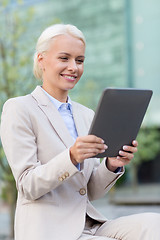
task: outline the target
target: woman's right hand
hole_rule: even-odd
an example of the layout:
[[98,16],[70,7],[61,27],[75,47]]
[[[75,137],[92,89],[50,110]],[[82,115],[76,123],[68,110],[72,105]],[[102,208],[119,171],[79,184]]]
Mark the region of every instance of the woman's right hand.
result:
[[103,140],[100,138],[93,135],[86,135],[88,136],[79,137],[77,138],[75,143],[74,144],[70,149],[70,157],[73,164],[76,165],[79,163],[82,163],[85,159],[93,157],[99,153],[102,153],[108,148],[107,145],[105,145]]

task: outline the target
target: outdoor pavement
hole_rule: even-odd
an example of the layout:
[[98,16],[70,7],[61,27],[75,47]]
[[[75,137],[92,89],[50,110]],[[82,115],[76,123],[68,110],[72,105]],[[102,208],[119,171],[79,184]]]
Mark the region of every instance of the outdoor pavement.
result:
[[[115,218],[127,215],[139,213],[149,212],[153,212],[160,213],[160,184],[156,185],[147,185],[141,186],[135,191],[134,191],[129,187],[130,188],[125,187],[111,190],[109,194],[105,197],[99,200],[94,201],[93,204],[101,213],[109,219],[115,219]],[[9,233],[9,220],[8,207],[5,203],[1,202],[0,203],[0,240],[12,240],[8,238]]]

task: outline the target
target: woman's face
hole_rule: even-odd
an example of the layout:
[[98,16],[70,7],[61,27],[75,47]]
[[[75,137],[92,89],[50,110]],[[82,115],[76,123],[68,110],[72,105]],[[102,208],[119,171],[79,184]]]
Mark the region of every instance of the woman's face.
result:
[[49,50],[43,54],[38,56],[39,63],[42,69],[43,73],[43,87],[47,92],[53,96],[58,98],[62,96],[67,96],[69,90],[73,88],[79,80],[83,73],[85,49],[85,45],[81,40],[71,36],[67,34],[68,35],[60,35],[55,37],[52,41]]

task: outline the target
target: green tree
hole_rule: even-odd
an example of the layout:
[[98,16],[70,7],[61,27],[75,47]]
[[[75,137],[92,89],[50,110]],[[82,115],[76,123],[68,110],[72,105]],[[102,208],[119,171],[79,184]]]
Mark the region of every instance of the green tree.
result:
[[156,156],[160,153],[160,132],[158,128],[156,127],[144,127],[146,128],[141,128],[137,138],[139,145],[139,147],[137,153],[135,153],[135,156],[133,160],[131,161],[130,168],[132,179],[132,183],[133,187],[136,191],[138,183],[137,171],[139,166],[139,165],[143,163],[144,162],[154,160]]
[[97,87],[97,83],[92,79],[85,79],[87,80],[82,79],[79,81],[83,81],[83,84],[78,85],[80,84],[78,82],[77,86],[72,90],[71,90],[69,94],[73,100],[78,102],[84,105],[85,106],[90,108],[94,110],[94,112],[98,103],[99,99],[101,93],[99,91],[99,94],[96,93]]

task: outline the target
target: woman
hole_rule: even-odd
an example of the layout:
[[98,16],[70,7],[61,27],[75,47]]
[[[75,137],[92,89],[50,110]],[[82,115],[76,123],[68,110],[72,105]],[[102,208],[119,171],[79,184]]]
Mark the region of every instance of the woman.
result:
[[[83,73],[83,68],[85,56],[85,40],[82,32],[72,25],[57,24],[48,28],[43,32],[38,40],[34,61],[34,73],[36,77],[42,80],[42,86],[38,86],[31,94],[24,96],[11,99],[6,102],[3,109],[1,127],[1,135],[3,147],[15,178],[18,191],[17,207],[15,217],[15,240],[60,240],[64,239],[68,240],[85,239],[127,239],[132,240],[149,239],[160,240],[160,233],[157,222],[160,222],[160,216],[157,214],[142,214],[118,219],[113,221],[109,221],[103,216],[91,205],[90,201],[104,196],[124,171],[123,167],[129,163],[137,149],[137,142],[133,140],[133,146],[124,146],[118,157],[105,159],[100,164],[98,159],[92,158],[95,154],[100,153],[106,150],[107,146],[102,139],[92,135],[87,135],[88,130],[94,115],[93,111],[71,100],[68,95],[68,91],[73,88],[80,79]],[[150,225],[154,222],[154,226]]]

